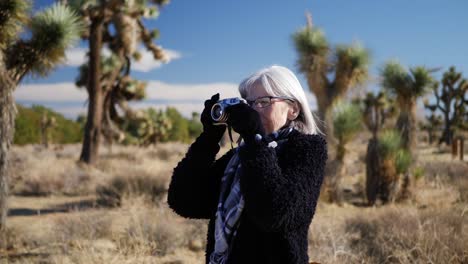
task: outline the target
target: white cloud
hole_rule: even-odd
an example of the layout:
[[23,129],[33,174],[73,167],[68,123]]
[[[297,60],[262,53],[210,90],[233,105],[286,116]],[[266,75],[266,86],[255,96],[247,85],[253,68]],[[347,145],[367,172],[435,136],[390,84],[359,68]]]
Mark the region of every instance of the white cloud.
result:
[[31,84],[19,85],[15,91],[14,96],[16,100],[31,101],[46,101],[50,102],[73,101],[85,101],[88,97],[85,89],[78,89],[74,83],[55,83],[53,84]]
[[[143,72],[148,72],[154,69],[160,68],[164,64],[166,64],[174,60],[181,58],[182,56],[180,52],[172,50],[164,50],[168,61],[164,63],[160,61],[155,60],[152,53],[148,51],[143,47],[138,50],[142,56],[140,60],[136,61],[132,59],[132,70]],[[86,55],[87,49],[81,48],[72,48],[66,51],[66,58],[65,65],[75,67],[80,66],[86,62]],[[109,55],[110,53],[109,49],[105,48],[103,51],[104,55]]]
[[86,60],[86,51],[88,50],[81,48],[71,48],[66,51],[66,58],[65,65],[70,66],[81,66]]
[[207,99],[211,98],[212,95],[216,93],[220,93],[220,97],[223,98],[235,97],[239,96],[238,89],[238,85],[231,83],[218,83],[196,84],[170,84],[158,81],[149,81],[148,85],[146,90],[148,99],[178,100],[198,100],[203,102]]

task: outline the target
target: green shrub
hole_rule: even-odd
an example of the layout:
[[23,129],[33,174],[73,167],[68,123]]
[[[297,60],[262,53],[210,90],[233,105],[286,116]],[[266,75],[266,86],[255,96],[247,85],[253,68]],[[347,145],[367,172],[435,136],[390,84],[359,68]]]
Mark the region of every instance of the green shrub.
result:
[[79,123],[65,118],[63,115],[43,106],[34,105],[30,108],[19,105],[17,105],[18,113],[16,117],[15,127],[14,144],[22,145],[29,144],[37,144],[41,142],[41,120],[44,113],[45,113],[50,117],[54,117],[56,121],[56,125],[50,129],[52,143],[61,144],[82,142],[82,129]]
[[397,173],[405,173],[409,168],[411,164],[412,160],[411,156],[409,152],[403,149],[400,149],[397,153],[395,159],[395,164],[397,171]]
[[387,131],[383,131],[379,137],[379,151],[384,158],[390,158],[395,156],[399,150],[401,146],[401,137],[400,135],[397,131],[393,130],[385,130]]

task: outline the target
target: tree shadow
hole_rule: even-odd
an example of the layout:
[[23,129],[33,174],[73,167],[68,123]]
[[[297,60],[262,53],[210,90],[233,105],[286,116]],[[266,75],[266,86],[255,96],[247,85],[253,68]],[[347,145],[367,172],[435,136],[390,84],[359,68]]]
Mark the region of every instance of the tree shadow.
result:
[[50,256],[50,254],[46,253],[17,253],[15,254],[0,254],[0,261],[1,259],[5,259],[8,261],[14,261],[21,260],[25,258],[46,258]]
[[97,208],[102,206],[98,206],[96,200],[92,199],[87,199],[89,200],[85,200],[60,204],[50,208],[33,209],[29,208],[11,208],[8,212],[8,217],[23,216],[33,216],[49,214],[56,213],[66,213],[76,211],[82,211]]

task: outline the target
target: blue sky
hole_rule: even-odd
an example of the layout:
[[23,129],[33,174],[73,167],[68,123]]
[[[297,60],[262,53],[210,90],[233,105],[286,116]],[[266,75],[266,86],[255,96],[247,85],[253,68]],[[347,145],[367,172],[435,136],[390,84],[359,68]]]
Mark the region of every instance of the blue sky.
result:
[[[242,0],[233,1],[213,0],[192,1],[188,0],[174,0],[163,8],[158,19],[146,22],[148,28],[158,28],[161,34],[156,43],[169,51],[172,60],[167,64],[142,63],[132,74],[135,78],[149,81],[148,100],[134,106],[139,107],[162,107],[174,105],[187,115],[192,111],[201,111],[202,100],[218,90],[222,96],[236,96],[236,85],[244,78],[259,69],[274,64],[280,64],[293,70],[298,76],[305,90],[308,90],[304,77],[296,68],[297,55],[290,35],[306,24],[305,13],[306,9],[312,13],[313,23],[324,31],[331,44],[342,44],[358,41],[371,51],[372,57],[371,71],[374,81],[368,84],[369,89],[376,89],[378,70],[387,59],[396,59],[408,66],[423,65],[430,67],[441,67],[445,70],[453,64],[468,77],[468,18],[466,14],[468,2],[463,0],[439,1],[426,0],[394,1],[294,0],[290,1]],[[15,93],[18,102],[26,104],[44,104],[74,119],[79,112],[85,112],[86,93],[72,86],[77,74],[77,63],[61,66],[47,78],[39,79],[27,78]],[[48,0],[34,1],[34,9],[39,10],[54,2]],[[69,53],[83,52],[88,45],[84,42]],[[313,109],[315,104],[314,95],[308,94]]]

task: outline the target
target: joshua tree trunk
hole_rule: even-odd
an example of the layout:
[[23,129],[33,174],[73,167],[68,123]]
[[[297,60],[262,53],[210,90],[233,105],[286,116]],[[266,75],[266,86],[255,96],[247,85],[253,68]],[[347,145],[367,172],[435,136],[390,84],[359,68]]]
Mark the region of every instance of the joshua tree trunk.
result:
[[416,144],[416,126],[415,113],[416,111],[415,106],[416,106],[415,102],[408,102],[410,103],[400,104],[401,109],[402,108],[396,124],[397,129],[401,134],[402,144],[403,148],[412,153],[414,148]]
[[16,111],[12,94],[13,92],[14,83],[9,78],[2,64],[3,60],[2,55],[0,51],[0,233],[4,230],[5,226],[8,209],[7,205],[9,176],[8,172],[9,150],[13,139],[14,129],[14,122]]
[[397,187],[399,180],[399,176],[397,172],[394,164],[394,160],[390,159],[383,159],[380,165],[381,175],[381,181],[380,185],[381,189],[381,198],[383,203],[385,204],[389,202],[394,202],[395,198]]
[[326,85],[323,80],[319,73],[314,74],[308,74],[308,85],[312,91],[315,95],[317,103],[318,111],[318,115],[319,121],[317,124],[320,130],[326,134],[328,140],[333,137],[327,135],[331,135],[328,130],[332,122],[326,122],[332,120],[326,120],[327,116],[327,112],[329,108],[329,99],[325,89],[319,89],[324,85]]
[[100,80],[101,75],[100,62],[100,54],[102,46],[102,42],[103,20],[96,19],[91,23],[90,37],[89,76],[88,91],[89,97],[88,116],[85,128],[85,132],[82,151],[80,158],[80,160],[92,165],[97,161],[97,157],[101,138],[101,122],[102,122],[104,98]]
[[377,137],[373,137],[373,138],[369,140],[367,149],[366,160],[366,194],[368,201],[368,205],[374,205],[377,198],[377,194],[379,193],[380,179],[381,177],[380,172],[380,158],[378,150],[378,141]]
[[449,116],[449,112],[448,111],[444,113],[444,130],[441,138],[439,143],[445,142],[444,143],[448,146],[452,145],[453,135],[452,123]]

